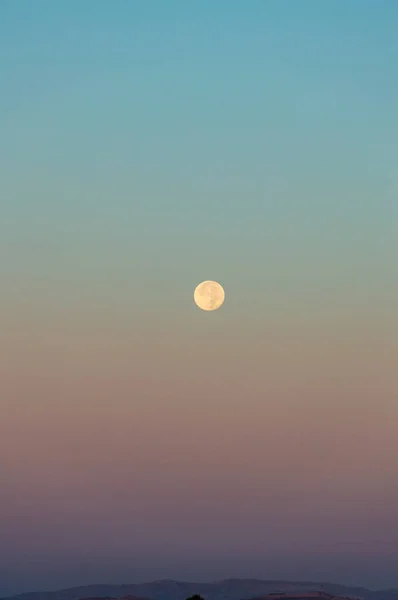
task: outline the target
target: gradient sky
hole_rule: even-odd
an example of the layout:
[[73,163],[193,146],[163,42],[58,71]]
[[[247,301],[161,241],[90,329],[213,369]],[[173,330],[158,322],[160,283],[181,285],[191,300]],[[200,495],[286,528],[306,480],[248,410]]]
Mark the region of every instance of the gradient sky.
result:
[[[60,0],[0,1],[0,594],[97,582],[132,582],[159,578],[206,579],[244,576],[324,579],[375,586],[398,586],[398,378],[397,260],[398,252],[398,3],[394,0],[241,0]],[[227,291],[224,307],[214,313],[202,313],[193,303],[193,288],[204,279],[217,279]]]

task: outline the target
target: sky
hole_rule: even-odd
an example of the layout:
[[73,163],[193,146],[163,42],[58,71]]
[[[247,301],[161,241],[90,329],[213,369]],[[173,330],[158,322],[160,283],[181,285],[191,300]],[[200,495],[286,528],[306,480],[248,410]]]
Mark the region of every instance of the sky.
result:
[[[191,0],[87,0],[0,1],[0,595],[94,583],[127,583],[163,578],[208,580],[229,577],[319,579],[381,587],[397,586],[398,524],[398,320],[397,316],[398,196],[398,5],[395,0],[300,0]],[[193,288],[205,278],[219,281],[225,289],[225,303],[217,312],[202,312],[193,303]]]

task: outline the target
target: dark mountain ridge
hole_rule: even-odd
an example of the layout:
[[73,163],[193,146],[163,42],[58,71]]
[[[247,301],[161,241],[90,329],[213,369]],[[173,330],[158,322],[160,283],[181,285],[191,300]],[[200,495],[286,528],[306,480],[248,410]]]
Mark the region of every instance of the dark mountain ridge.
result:
[[254,599],[272,593],[297,593],[321,591],[334,596],[353,598],[359,598],[363,600],[398,600],[398,589],[372,590],[362,587],[350,586],[324,582],[241,579],[229,579],[208,583],[181,582],[172,580],[164,580],[138,584],[109,585],[103,584],[76,587],[55,591],[32,592],[11,596],[2,600],[59,600],[106,599],[118,599],[131,596],[138,600],[183,600],[195,594],[200,594],[206,600],[241,600]]

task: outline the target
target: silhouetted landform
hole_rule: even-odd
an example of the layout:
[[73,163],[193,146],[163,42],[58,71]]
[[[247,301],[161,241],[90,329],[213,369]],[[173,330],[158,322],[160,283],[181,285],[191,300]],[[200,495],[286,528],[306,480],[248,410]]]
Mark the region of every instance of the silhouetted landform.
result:
[[84,600],[149,600],[148,598],[144,598],[131,595],[126,595],[121,598],[117,599],[110,597],[105,597],[101,596],[97,597],[92,597],[84,598]]
[[344,596],[329,594],[323,591],[308,591],[310,592],[297,593],[293,593],[275,592],[264,595],[258,597],[247,599],[250,600],[354,600],[355,597],[359,600],[359,597],[349,596]]
[[130,600],[146,599],[153,600],[184,600],[197,594],[206,600],[326,600],[342,599],[375,600],[398,600],[398,589],[381,590],[377,591],[366,588],[327,583],[305,581],[301,582],[291,581],[244,579],[229,579],[211,583],[196,583],[165,580],[139,584],[111,585],[91,585],[65,589],[58,591],[49,591],[25,593],[10,597],[6,600],[113,600],[117,599]]
[[[355,598],[352,596],[335,596],[331,594],[328,594],[322,591],[311,591],[313,592],[295,593],[291,593],[275,592],[260,596],[248,599],[246,600],[360,600]],[[137,598],[129,595],[121,598],[84,598],[79,600],[149,600],[147,599]],[[205,600],[201,595],[195,594],[185,600]]]

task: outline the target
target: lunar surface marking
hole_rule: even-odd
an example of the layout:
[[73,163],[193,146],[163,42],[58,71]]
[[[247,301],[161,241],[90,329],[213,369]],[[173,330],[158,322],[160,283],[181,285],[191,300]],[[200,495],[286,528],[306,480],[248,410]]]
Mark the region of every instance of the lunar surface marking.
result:
[[195,288],[194,295],[194,300],[198,307],[205,311],[213,311],[218,309],[224,303],[225,297],[225,293],[223,287],[218,282],[206,280],[202,282]]

